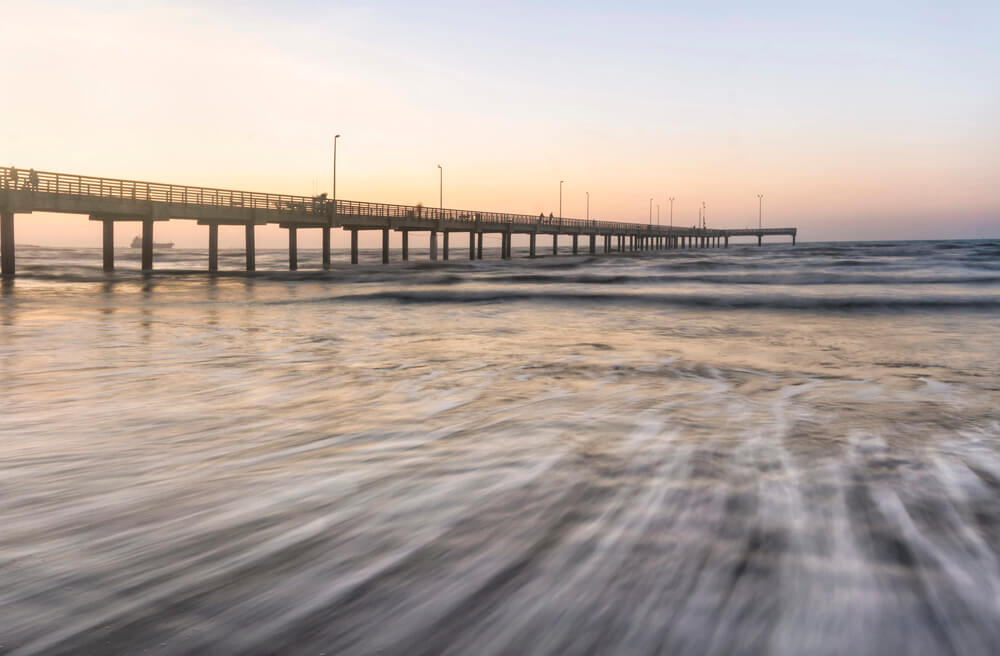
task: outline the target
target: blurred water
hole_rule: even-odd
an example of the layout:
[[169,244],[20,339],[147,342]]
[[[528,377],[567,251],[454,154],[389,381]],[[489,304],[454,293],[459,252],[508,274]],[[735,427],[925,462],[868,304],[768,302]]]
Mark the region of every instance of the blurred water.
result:
[[[374,250],[358,268],[337,264],[333,272],[282,272],[285,252],[260,252],[257,274],[204,274],[204,252],[164,251],[152,277],[135,272],[135,251],[118,252],[119,272],[103,275],[98,250],[18,248],[19,277],[0,287],[0,653],[315,654],[992,654],[1000,640],[1000,242],[898,242],[648,253],[585,257],[439,262],[378,265]],[[241,251],[222,254],[221,267],[239,270]],[[300,267],[318,266],[319,253],[305,252]]]

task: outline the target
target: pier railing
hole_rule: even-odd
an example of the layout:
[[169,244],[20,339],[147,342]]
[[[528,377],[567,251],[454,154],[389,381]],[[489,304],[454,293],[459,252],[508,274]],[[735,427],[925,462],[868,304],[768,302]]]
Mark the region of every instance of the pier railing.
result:
[[21,190],[78,197],[94,197],[156,202],[194,206],[259,209],[288,214],[314,214],[322,216],[366,216],[388,218],[436,220],[467,223],[512,224],[527,226],[549,227],[555,230],[618,230],[633,231],[646,228],[650,233],[664,234],[696,232],[709,235],[716,231],[660,227],[636,223],[539,216],[492,212],[341,200],[334,202],[323,195],[316,197],[253,192],[61,173],[0,167],[0,190]]

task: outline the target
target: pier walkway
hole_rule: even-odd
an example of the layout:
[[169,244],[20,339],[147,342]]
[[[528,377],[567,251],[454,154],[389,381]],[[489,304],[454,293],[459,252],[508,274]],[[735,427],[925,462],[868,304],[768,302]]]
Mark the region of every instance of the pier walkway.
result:
[[172,219],[192,220],[208,227],[208,270],[218,270],[218,229],[221,224],[245,226],[246,270],[255,271],[254,233],[256,225],[277,224],[288,230],[289,270],[297,269],[297,230],[318,229],[322,231],[324,270],[330,267],[330,229],[342,228],[351,232],[351,262],[358,262],[358,231],[379,229],[382,233],[382,262],[389,263],[389,232],[402,233],[402,260],[409,259],[409,232],[420,231],[430,232],[430,259],[438,259],[438,233],[442,233],[442,259],[450,258],[450,234],[468,235],[468,259],[482,259],[483,234],[501,234],[501,257],[510,259],[512,235],[523,234],[529,236],[529,256],[536,256],[537,235],[551,235],[552,253],[557,254],[559,236],[571,238],[573,255],[579,253],[581,236],[590,254],[659,249],[728,247],[731,236],[756,236],[760,246],[764,236],[790,236],[794,245],[797,228],[737,229],[710,229],[658,226],[651,224],[579,219],[401,205],[276,194],[177,185],[0,167],[0,267],[4,276],[15,275],[14,215],[47,212],[80,214],[103,223],[103,269],[114,270],[114,230],[116,222],[141,222],[141,269],[153,270],[154,223]]

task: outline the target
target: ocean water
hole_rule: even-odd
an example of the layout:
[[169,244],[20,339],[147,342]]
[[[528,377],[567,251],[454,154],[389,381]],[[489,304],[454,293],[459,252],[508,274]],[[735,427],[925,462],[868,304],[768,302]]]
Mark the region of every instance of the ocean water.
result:
[[318,252],[303,252],[299,273],[284,272],[284,251],[261,251],[256,275],[241,274],[242,252],[222,252],[222,275],[206,275],[203,251],[158,252],[156,274],[135,272],[137,253],[122,249],[114,275],[100,272],[100,251],[19,247],[17,278],[0,286],[0,654],[995,654],[1000,644],[1000,241],[811,244],[530,259],[430,262],[416,250],[410,263],[378,264],[373,250],[362,265],[317,273]]

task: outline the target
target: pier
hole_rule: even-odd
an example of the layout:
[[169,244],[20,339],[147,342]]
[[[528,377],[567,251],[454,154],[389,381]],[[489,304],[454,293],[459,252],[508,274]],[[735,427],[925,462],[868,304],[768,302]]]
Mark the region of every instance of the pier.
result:
[[358,263],[358,231],[381,230],[382,263],[390,262],[390,232],[401,235],[402,260],[409,260],[409,233],[429,232],[431,260],[451,258],[452,236],[468,240],[468,260],[482,259],[484,233],[501,235],[501,258],[510,260],[513,235],[528,235],[530,257],[536,257],[539,234],[551,240],[552,253],[557,255],[560,236],[570,239],[574,256],[584,250],[591,255],[630,251],[729,247],[730,237],[755,236],[760,246],[765,236],[788,236],[795,244],[797,228],[729,229],[660,226],[643,223],[620,222],[414,206],[219,189],[67,174],[0,167],[0,269],[4,276],[14,276],[16,263],[14,235],[15,215],[42,212],[81,214],[103,224],[103,269],[113,271],[115,223],[136,222],[141,224],[141,269],[148,272],[153,269],[155,223],[170,220],[191,220],[207,227],[207,270],[218,270],[218,229],[220,225],[245,226],[246,271],[255,271],[255,225],[276,224],[288,232],[288,269],[297,270],[297,230],[310,229],[322,230],[322,267],[331,268],[330,231],[335,228],[351,231],[350,262]]

